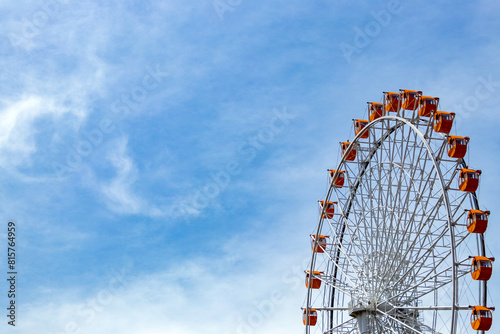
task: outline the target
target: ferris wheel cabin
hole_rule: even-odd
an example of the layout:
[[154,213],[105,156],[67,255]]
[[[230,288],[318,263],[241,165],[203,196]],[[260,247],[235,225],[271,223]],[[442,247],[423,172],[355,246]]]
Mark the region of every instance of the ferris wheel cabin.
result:
[[[334,212],[335,214],[335,209],[334,204],[338,203],[336,202],[327,201],[326,204],[323,216],[322,218],[326,218],[330,219],[333,218]],[[322,210],[324,205],[325,205],[325,201],[320,201],[321,210]]]
[[450,113],[442,111],[437,111],[434,115],[434,131],[441,133],[449,133],[451,130],[455,116],[455,113]]
[[317,311],[314,309],[309,309],[309,312],[306,308],[303,312],[303,321],[304,325],[315,326],[317,322]]
[[316,241],[316,235],[312,235],[312,248],[314,252],[319,253],[324,253],[324,251],[326,248],[327,243],[326,238],[330,237],[329,236],[319,235],[317,239],[317,244]]
[[369,137],[369,131],[365,130],[364,129],[368,123],[368,120],[356,119],[354,125],[355,133],[357,136],[360,132],[361,133],[360,138],[364,138],[365,139]]
[[400,95],[399,93],[389,92],[384,92],[385,108],[386,111],[391,112],[398,112],[400,108]]
[[309,285],[309,279],[311,282],[311,289],[319,289],[321,286],[321,280],[322,279],[318,278],[323,272],[317,271],[313,271],[313,275],[310,275],[310,271],[307,271],[306,273],[305,280],[305,284],[308,289]]
[[368,102],[369,106],[369,112],[370,116],[369,117],[370,121],[374,121],[374,120],[386,115],[385,114],[384,106],[382,103]]
[[420,96],[419,99],[418,103],[420,107],[419,112],[419,116],[424,117],[431,117],[433,112],[436,112],[439,99],[438,97],[422,96]]
[[471,317],[471,325],[474,330],[485,331],[489,330],[491,328],[492,322],[492,313],[490,309],[486,307],[482,306],[474,306],[472,310]]
[[461,169],[459,176],[459,188],[461,191],[470,192],[475,192],[477,189],[479,185],[479,175],[481,174],[481,170],[477,170],[467,169],[463,168],[465,169]]
[[471,233],[476,233],[481,234],[485,232],[487,228],[488,224],[488,217],[490,213],[490,211],[473,210],[469,210],[467,217],[467,228],[470,234]]
[[410,90],[401,90],[402,108],[405,110],[416,110],[418,106],[419,97],[422,92],[418,91]]
[[471,268],[471,275],[474,280],[487,281],[491,278],[492,272],[492,259],[485,257],[479,256],[475,256],[472,261]]
[[353,147],[349,150],[348,148],[351,143],[349,142],[342,142],[341,145],[342,152],[342,156],[348,161],[354,161],[356,157],[357,151],[355,147]]
[[336,188],[342,188],[344,184],[345,180],[345,172],[343,171],[338,171],[337,175],[335,175],[337,171],[338,170],[329,170],[330,172],[330,178],[334,180],[331,181],[333,181]]
[[449,136],[448,141],[448,156],[452,158],[455,158],[462,159],[465,155],[467,151],[467,146],[470,139],[467,137],[453,136]]

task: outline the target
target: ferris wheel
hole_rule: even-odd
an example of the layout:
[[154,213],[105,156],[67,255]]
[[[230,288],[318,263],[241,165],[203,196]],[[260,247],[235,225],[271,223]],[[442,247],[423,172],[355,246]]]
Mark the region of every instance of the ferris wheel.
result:
[[401,90],[399,93],[384,92],[383,103],[369,102],[367,109],[369,120],[353,119],[355,136],[351,142],[341,142],[342,157],[336,168],[328,171],[330,184],[325,198],[319,202],[319,222],[311,235],[312,255],[309,268],[305,272],[307,292],[303,315],[306,333],[342,334],[353,333],[446,333],[457,334],[489,331],[492,324],[492,308],[488,303],[487,281],[491,278],[493,257],[489,257],[484,240],[490,212],[480,207],[476,192],[481,172],[468,166],[465,161],[469,138],[450,134],[456,114],[438,110],[439,98],[422,95],[421,91]]

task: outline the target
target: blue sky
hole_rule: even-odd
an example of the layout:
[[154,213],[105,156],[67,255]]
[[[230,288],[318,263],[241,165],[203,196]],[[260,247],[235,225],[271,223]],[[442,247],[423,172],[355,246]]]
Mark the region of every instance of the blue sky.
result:
[[[40,0],[1,2],[0,77],[0,178],[1,184],[0,207],[5,227],[0,230],[1,244],[5,245],[7,220],[15,220],[18,225],[18,333],[252,333],[286,333],[303,331],[300,308],[304,299],[303,271],[310,255],[309,236],[317,222],[317,200],[324,196],[327,186],[326,169],[338,164],[338,142],[352,137],[352,118],[364,116],[366,101],[380,101],[383,92],[411,88],[439,98],[442,110],[457,112],[455,131],[471,136],[469,164],[484,171],[479,193],[481,205],[493,212],[487,238],[492,255],[500,254],[492,236],[500,234],[497,224],[499,146],[494,136],[498,129],[500,33],[500,4],[495,1],[374,1],[220,0],[176,1],[98,1]],[[0,326],[4,332],[15,332],[3,322]],[[492,292],[494,301],[500,300],[497,292]],[[500,280],[494,274],[492,287]]]

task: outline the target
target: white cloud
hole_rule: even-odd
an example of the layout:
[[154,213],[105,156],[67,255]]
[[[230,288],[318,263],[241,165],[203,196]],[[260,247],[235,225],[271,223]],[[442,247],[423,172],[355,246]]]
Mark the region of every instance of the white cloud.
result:
[[65,113],[71,112],[70,110],[63,108],[53,99],[35,95],[26,95],[15,101],[3,101],[3,106],[0,112],[0,118],[3,120],[0,123],[0,163],[5,169],[14,166],[29,165],[31,156],[37,149],[35,137],[37,133],[36,121],[44,117],[51,117],[55,119]]
[[110,147],[107,158],[116,170],[116,176],[110,181],[101,186],[101,190],[105,197],[109,208],[113,211],[124,214],[137,214],[144,210],[147,204],[138,196],[134,193],[133,186],[138,177],[138,171],[133,161],[127,154],[127,144],[128,140],[125,136],[120,139],[115,141]]
[[[132,334],[161,333],[225,333],[229,334],[284,333],[302,330],[300,304],[305,293],[301,260],[290,263],[290,253],[279,252],[279,248],[288,247],[286,239],[275,240],[274,236],[262,235],[251,240],[244,238],[231,240],[227,245],[226,253],[213,258],[201,257],[184,261],[178,259],[170,262],[167,269],[161,272],[136,274],[131,268],[120,268],[101,278],[95,291],[84,294],[77,291],[58,291],[42,303],[28,304],[17,329],[22,333],[31,333],[35,331],[41,333],[128,333]],[[238,266],[234,262],[250,263],[253,271],[241,270],[248,265]],[[276,241],[272,249],[265,249],[270,238]]]

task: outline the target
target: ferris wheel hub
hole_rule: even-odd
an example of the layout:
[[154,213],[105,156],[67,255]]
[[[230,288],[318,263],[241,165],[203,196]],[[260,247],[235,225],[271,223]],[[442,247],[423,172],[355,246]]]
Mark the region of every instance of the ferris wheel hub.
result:
[[360,334],[370,333],[368,325],[368,320],[369,314],[371,314],[377,310],[373,308],[371,302],[366,303],[369,305],[365,305],[359,301],[350,301],[348,307],[349,305],[349,316],[350,316],[356,319],[358,328]]

